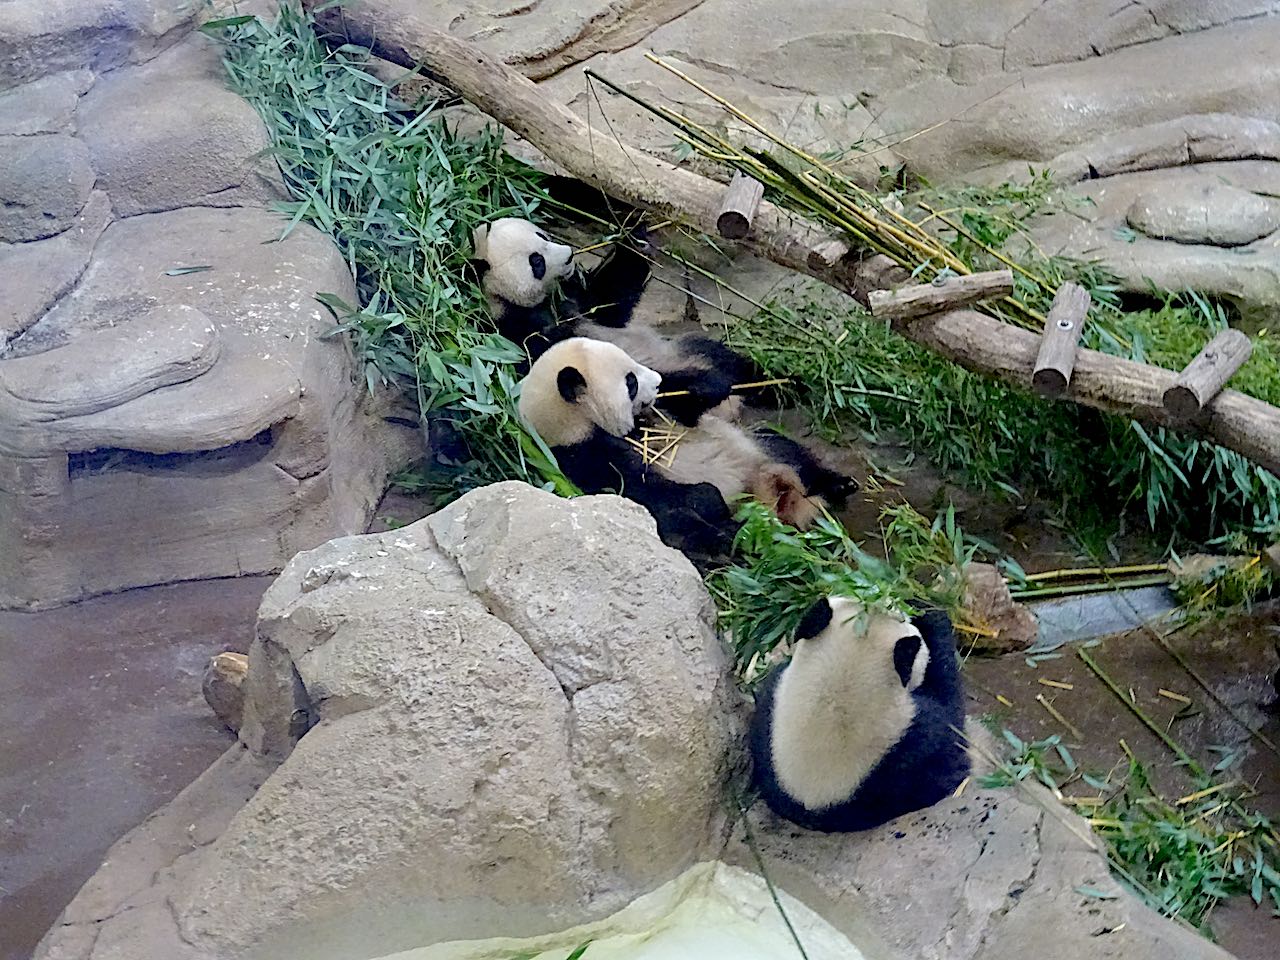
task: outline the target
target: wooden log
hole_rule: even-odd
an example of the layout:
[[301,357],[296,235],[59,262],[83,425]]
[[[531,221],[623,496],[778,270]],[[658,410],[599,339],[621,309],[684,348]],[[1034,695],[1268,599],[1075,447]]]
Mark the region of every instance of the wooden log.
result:
[[1280,543],[1275,543],[1268,547],[1264,552],[1264,556],[1274,576],[1280,577]]
[[[619,200],[712,234],[725,186],[596,133],[576,114],[545,96],[533,82],[471,44],[442,33],[417,14],[390,0],[356,0],[322,9],[329,0],[302,0],[321,28],[330,31],[337,41],[354,43],[397,65],[423,71],[461,93],[467,100],[526,140],[562,169]],[[966,309],[902,323],[902,334],[973,371],[1022,385],[1030,381],[1041,336]],[[1186,423],[1170,417],[1163,404],[1163,393],[1175,380],[1173,372],[1081,349],[1065,397],[1081,404],[1160,425],[1186,429]],[[765,199],[757,209],[752,235],[741,243],[745,248],[784,267],[810,275],[852,296],[864,274],[844,261],[830,265],[815,252],[833,237]],[[1196,423],[1197,431],[1280,475],[1280,409],[1226,388]]]
[[1190,420],[1198,416],[1202,411],[1220,392],[1230,378],[1250,356],[1252,344],[1248,336],[1239,330],[1229,328],[1218,333],[1177,377],[1174,383],[1164,392],[1163,405],[1170,415],[1181,420]]
[[[902,334],[971,370],[1024,386],[1029,382],[1039,350],[1040,335],[967,309],[904,322]],[[1176,380],[1175,372],[1086,349],[1077,353],[1072,379],[1063,397],[1093,408],[1166,427],[1185,428],[1185,424],[1170,416],[1163,405],[1163,393]],[[1271,471],[1280,475],[1280,409],[1247,395],[1228,389],[1207,409],[1202,428],[1217,442]]]
[[751,230],[752,222],[763,196],[764,185],[736,170],[724,197],[716,222],[718,233],[724,238],[739,240],[748,236]]
[[1071,378],[1079,343],[1091,301],[1089,293],[1083,288],[1073,283],[1064,283],[1056,293],[1047,316],[1032,377],[1032,388],[1042,396],[1053,398],[1061,396],[1066,390]]
[[[474,106],[532,144],[555,165],[617,199],[713,236],[724,190],[724,185],[627,145],[591,127],[582,117],[546,96],[535,83],[488,52],[436,29],[435,22],[392,0],[351,0],[336,6],[328,0],[302,0],[318,26],[336,40],[366,47],[383,59],[407,69],[417,69],[429,78],[457,91]],[[748,249],[783,266],[822,278],[808,263],[809,253],[833,237],[767,200],[762,200],[753,219],[753,235],[741,242]],[[848,278],[837,287],[847,291]]]
[[1011,294],[1013,290],[1013,279],[1011,270],[1000,270],[968,275],[944,276],[926,284],[918,284],[895,291],[876,290],[869,294],[871,314],[881,319],[900,320],[918,317],[967,306],[984,299]]

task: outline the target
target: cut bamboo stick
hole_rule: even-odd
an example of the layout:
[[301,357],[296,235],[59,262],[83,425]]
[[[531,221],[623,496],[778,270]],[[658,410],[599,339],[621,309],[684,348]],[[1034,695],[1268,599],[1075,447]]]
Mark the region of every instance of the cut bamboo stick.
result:
[[1073,283],[1063,283],[1055,296],[1046,319],[1032,376],[1033,390],[1045,397],[1056,398],[1065,393],[1072,376],[1080,339],[1091,300],[1089,293],[1083,288]]
[[1013,292],[1013,273],[1007,270],[941,277],[931,283],[914,285],[895,291],[875,290],[869,296],[871,312],[877,318],[892,320],[910,319],[968,306],[981,300],[1007,295]]
[[1174,383],[1163,393],[1163,405],[1171,416],[1181,420],[1192,420],[1218,395],[1228,381],[1250,356],[1252,344],[1247,335],[1237,329],[1229,328],[1218,333],[1178,376]]
[[718,233],[724,238],[739,240],[748,236],[751,231],[752,222],[763,196],[764,186],[760,182],[745,175],[736,170],[726,192],[716,221]]

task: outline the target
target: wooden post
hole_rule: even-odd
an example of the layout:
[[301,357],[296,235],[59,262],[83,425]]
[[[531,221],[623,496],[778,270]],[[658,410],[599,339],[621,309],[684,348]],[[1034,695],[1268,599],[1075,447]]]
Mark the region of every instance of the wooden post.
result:
[[807,261],[811,269],[818,270],[830,270],[850,252],[850,247],[841,240],[833,239],[820,244],[809,252]]
[[1274,576],[1280,577],[1280,543],[1276,543],[1268,547],[1264,552],[1264,556]]
[[1032,377],[1032,388],[1043,397],[1056,398],[1066,392],[1074,368],[1077,350],[1091,300],[1090,294],[1083,288],[1073,283],[1064,283],[1056,293],[1047,316]]
[[981,300],[1010,294],[1013,290],[1013,278],[1010,269],[973,274],[941,277],[928,284],[920,284],[894,291],[877,290],[870,293],[869,298],[871,312],[874,317],[892,320],[901,320],[919,317],[969,305]]
[[1229,328],[1218,333],[1178,376],[1174,383],[1163,393],[1163,406],[1170,415],[1180,420],[1190,420],[1197,416],[1222,389],[1230,378],[1250,356],[1252,344],[1247,335],[1237,329]]
[[736,170],[725,193],[716,222],[718,234],[728,239],[743,239],[749,235],[752,222],[763,196],[764,185]]

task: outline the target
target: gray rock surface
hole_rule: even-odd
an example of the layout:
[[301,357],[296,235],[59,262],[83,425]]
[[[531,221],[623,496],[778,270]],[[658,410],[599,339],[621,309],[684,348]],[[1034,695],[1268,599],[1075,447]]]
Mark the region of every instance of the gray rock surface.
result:
[[[710,626],[710,601],[689,562],[657,541],[653,520],[637,505],[610,495],[565,501],[517,482],[475,490],[439,514],[392,532],[337,540],[295,558],[264,596],[245,687],[244,743],[117,846],[38,948],[35,960],[330,960],[377,956],[442,940],[551,932],[606,915],[700,861],[717,856],[754,871],[755,860],[736,827],[726,842],[725,788],[739,767],[743,718],[725,653]],[[870,957],[894,960],[993,960],[1030,951],[1042,959],[1227,960],[1220,948],[1157,917],[1116,885],[1081,821],[1039,790],[982,792],[971,784],[962,796],[867,833],[832,837],[799,830],[756,808],[750,814],[753,834],[772,881],[823,915]],[[1102,901],[1077,891],[1083,884],[1112,896]]]
[[123,217],[193,205],[229,207],[264,203],[283,196],[274,162],[261,155],[270,145],[266,130],[251,105],[229,90],[216,64],[202,62],[214,49],[201,38],[194,38],[141,67],[105,75],[84,98],[79,109],[79,132],[91,150],[99,187],[109,194],[117,215]]
[[1228,247],[1244,246],[1280,230],[1280,202],[1224,183],[1210,181],[1196,186],[1166,184],[1139,194],[1130,205],[1126,217],[1129,225],[1154,238],[1186,243]]
[[[313,297],[321,290],[354,300],[352,277],[330,239],[303,225],[281,243],[282,218],[262,209],[191,208],[118,220],[105,230],[79,283],[17,341],[0,366],[0,554],[0,606],[41,606],[142,584],[278,570],[298,550],[363,528],[392,468],[407,459],[418,442],[414,431],[387,425],[354,376],[354,359],[345,343],[320,337],[332,324]],[[211,268],[171,277],[168,271],[184,265]],[[117,354],[119,360],[103,366],[100,358]]]
[[88,200],[95,181],[95,174],[89,162],[89,153],[82,141],[62,133],[29,137],[0,137],[0,240],[7,243],[45,239],[70,227]]
[[43,240],[25,243],[0,243],[0,288],[6,292],[0,300],[0,353],[10,340],[26,331],[63,295],[71,289],[88,264],[97,241],[111,219],[110,202],[105,193],[94,191],[74,223],[61,233]]
[[[1078,960],[1089,956],[1135,960],[1230,960],[1230,955],[1190,929],[1165,920],[1130,895],[1112,877],[1083,820],[1060,805],[1040,787],[982,792],[970,786],[964,795],[861,835],[821,835],[793,828],[757,806],[751,813],[754,837],[772,881],[808,905],[853,940],[866,955],[921,960],[1003,960],[1015,956],[1033,956],[1041,960]],[[723,855],[727,861],[750,868],[756,861],[738,834]],[[1079,892],[1081,886],[1101,892],[1107,900]]]
[[95,71],[107,70],[122,64],[144,60],[188,33],[205,7],[203,0],[10,0],[5,0],[0,18],[0,90],[62,71],[88,67]]
[[43,78],[0,94],[0,136],[26,136],[43,133],[70,132],[73,127],[78,98],[92,86],[93,76],[87,69],[77,69]]
[[[1032,236],[1045,251],[1086,259],[1099,259],[1121,277],[1123,288],[1144,293],[1151,283],[1169,290],[1196,289],[1232,302],[1247,316],[1265,318],[1280,304],[1280,256],[1275,219],[1280,206],[1274,199],[1280,192],[1280,162],[1265,160],[1205,163],[1127,173],[1084,181],[1071,188],[1072,195],[1087,202],[1069,204],[1069,209],[1040,217],[1031,225]],[[1141,228],[1134,230],[1135,213]],[[1168,240],[1149,233],[1171,235]]]

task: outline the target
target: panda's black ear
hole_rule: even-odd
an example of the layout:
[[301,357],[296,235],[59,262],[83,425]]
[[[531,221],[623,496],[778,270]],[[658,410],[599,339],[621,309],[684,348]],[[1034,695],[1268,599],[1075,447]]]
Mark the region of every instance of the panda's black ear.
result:
[[895,644],[894,651],[894,664],[895,670],[904,688],[909,686],[912,679],[913,670],[923,642],[920,636],[912,635],[900,638]]
[[565,401],[571,403],[576,403],[586,391],[587,383],[582,374],[574,366],[566,366],[560,370],[557,376],[557,383],[560,394]]
[[832,615],[831,605],[825,596],[812,606],[803,616],[797,628],[796,635],[797,640],[815,637],[825,629],[831,621]]

